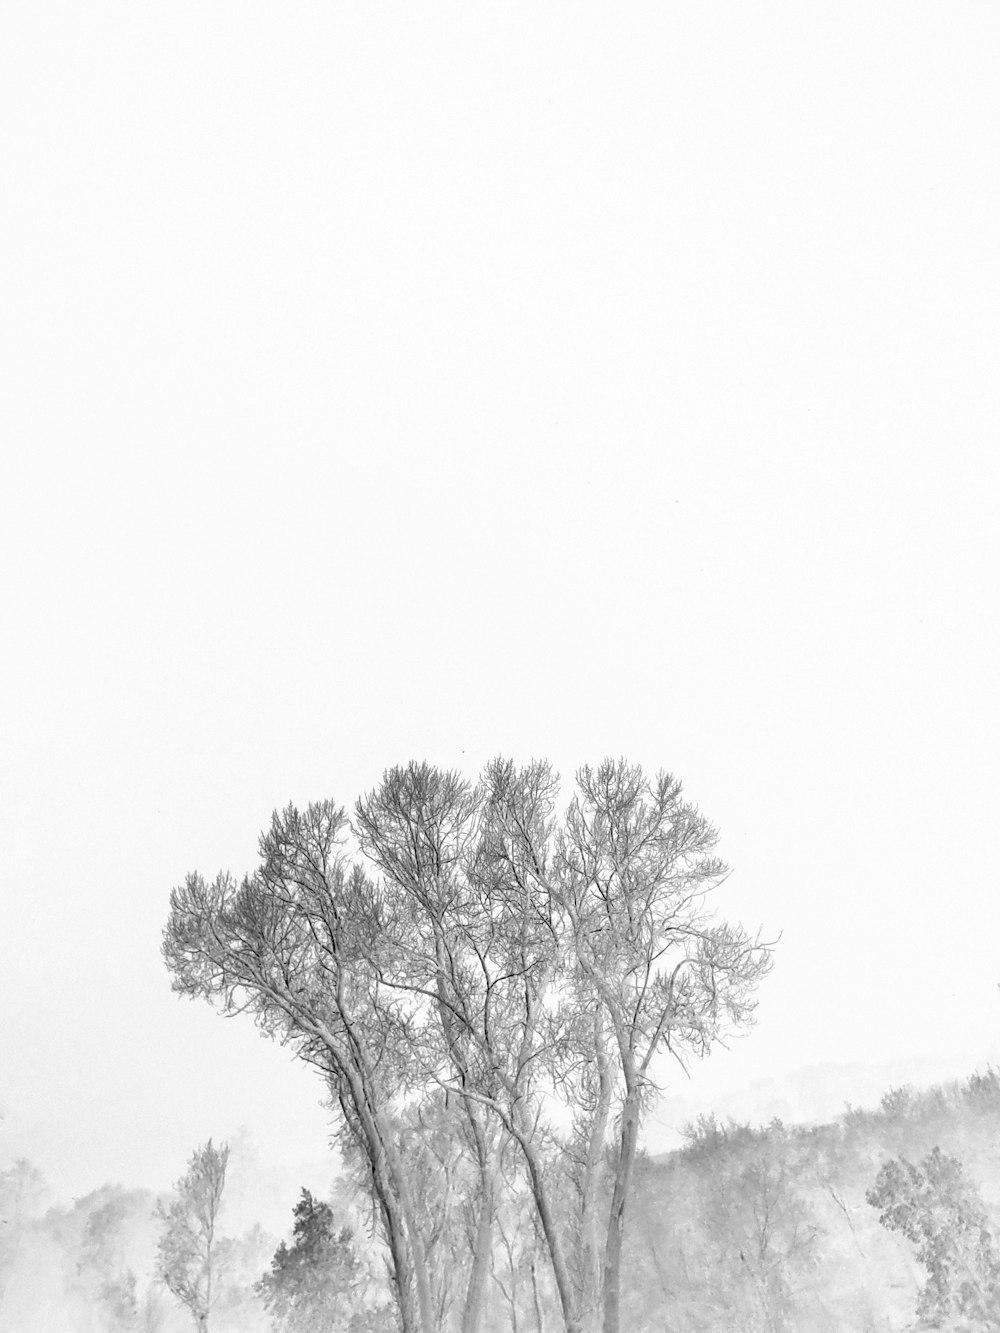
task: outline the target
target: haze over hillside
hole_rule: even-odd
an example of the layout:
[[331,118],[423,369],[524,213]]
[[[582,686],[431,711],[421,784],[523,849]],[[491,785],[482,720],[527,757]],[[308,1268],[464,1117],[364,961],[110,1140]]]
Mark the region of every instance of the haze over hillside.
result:
[[822,1063],[803,1067],[783,1077],[760,1077],[742,1086],[735,1082],[732,1071],[715,1067],[725,1063],[727,1053],[721,1052],[693,1070],[691,1080],[685,1083],[673,1076],[668,1092],[656,1103],[646,1127],[646,1148],[653,1153],[666,1152],[682,1143],[681,1129],[700,1115],[714,1115],[760,1126],[776,1118],[790,1125],[830,1122],[843,1112],[847,1104],[863,1108],[875,1107],[888,1088],[912,1085],[919,1088],[963,1078],[975,1070],[1000,1065],[1000,1042],[992,1040],[977,1048],[971,1044],[952,1053],[873,1064],[857,1062],[850,1064]]

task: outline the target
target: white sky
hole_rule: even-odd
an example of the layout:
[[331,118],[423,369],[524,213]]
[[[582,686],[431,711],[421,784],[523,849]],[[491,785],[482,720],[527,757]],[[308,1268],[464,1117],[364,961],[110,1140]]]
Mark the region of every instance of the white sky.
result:
[[564,774],[610,753],[674,771],[720,830],[734,874],[719,905],[784,936],[753,1037],[695,1074],[715,1096],[813,1064],[930,1058],[964,1072],[998,1048],[1000,962],[994,838],[1000,741],[996,673],[1000,390],[1000,10],[981,4],[708,4],[54,3],[8,0],[0,14],[0,202],[2,705],[0,1004],[0,1162],[26,1151],[61,1191],[78,1193],[109,1178],[161,1186],[179,1174],[194,1143],[245,1123],[266,1160],[322,1159],[326,1135],[317,1082],[242,1023],[173,997],[158,950],[169,890],[189,870],[248,869],[272,807],[329,796],[348,804],[392,763],[422,758],[475,773],[495,753],[548,756]]

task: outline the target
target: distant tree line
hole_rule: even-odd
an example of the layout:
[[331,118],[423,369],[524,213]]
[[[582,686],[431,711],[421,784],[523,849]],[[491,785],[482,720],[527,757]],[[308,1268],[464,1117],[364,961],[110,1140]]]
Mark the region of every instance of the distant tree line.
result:
[[[704,1116],[685,1130],[685,1147],[656,1160],[636,1155],[630,1225],[623,1254],[622,1323],[634,1333],[883,1333],[891,1329],[986,1333],[1000,1329],[1000,1237],[996,1201],[1000,1194],[1000,1075],[989,1069],[949,1088],[890,1088],[875,1111],[850,1107],[831,1125],[753,1127]],[[74,1333],[184,1333],[194,1327],[221,1333],[397,1333],[401,1323],[385,1266],[342,1182],[337,1198],[323,1199],[304,1189],[291,1215],[291,1235],[279,1244],[254,1227],[238,1240],[225,1233],[221,1220],[228,1153],[210,1142],[197,1148],[173,1192],[157,1201],[149,1191],[106,1185],[66,1207],[51,1206],[40,1174],[24,1160],[0,1170],[0,1327],[20,1330],[73,1328]],[[562,1319],[558,1293],[544,1274],[548,1261],[530,1197],[524,1190],[497,1211],[495,1251],[480,1333],[554,1333]],[[575,1202],[559,1197],[557,1218],[568,1225]],[[465,1245],[472,1248],[475,1214],[465,1216]]]

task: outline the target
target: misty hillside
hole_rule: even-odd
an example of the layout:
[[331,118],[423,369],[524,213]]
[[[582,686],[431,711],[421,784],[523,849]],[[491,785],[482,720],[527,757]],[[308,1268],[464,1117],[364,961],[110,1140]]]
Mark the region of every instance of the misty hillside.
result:
[[[880,1223],[879,1208],[867,1199],[886,1165],[905,1159],[919,1171],[938,1149],[953,1166],[952,1195],[934,1194],[924,1176],[922,1198],[941,1245],[951,1243],[981,1204],[984,1219],[969,1273],[982,1284],[1000,1247],[1000,1075],[992,1068],[967,1080],[918,1091],[908,1086],[889,1089],[874,1110],[851,1107],[830,1124],[751,1126],[704,1115],[687,1127],[685,1147],[655,1158],[643,1155],[628,1229],[624,1323],[636,1333],[782,1333],[860,1333],[935,1327],[973,1330],[1000,1327],[1000,1307],[988,1302],[956,1319],[943,1311],[916,1313],[930,1273],[911,1238]],[[155,1277],[158,1240],[163,1227],[152,1191],[106,1184],[68,1205],[51,1203],[41,1175],[23,1159],[0,1169],[0,1325],[6,1332],[177,1333],[194,1326],[189,1314]],[[268,1304],[259,1285],[280,1242],[256,1225],[244,1226],[253,1208],[253,1180],[238,1170],[221,1216],[220,1294],[210,1324],[216,1333],[342,1329],[386,1333],[394,1327],[385,1303],[384,1266],[344,1178],[334,1186],[330,1212],[338,1226],[297,1306]],[[507,1226],[503,1233],[506,1261],[496,1260],[487,1329],[553,1332],[561,1327],[557,1306],[528,1227]],[[945,1255],[938,1275],[947,1303],[961,1288],[962,1247]],[[286,1245],[290,1244],[293,1200],[289,1200]]]
[[[848,1106],[834,1122],[815,1126],[786,1126],[779,1121],[757,1128],[704,1116],[688,1127],[685,1148],[645,1162],[630,1227],[630,1323],[636,1329],[691,1330],[899,1330],[930,1326],[952,1327],[944,1317],[936,1326],[915,1320],[919,1294],[928,1277],[910,1240],[880,1224],[878,1210],[866,1198],[884,1164],[900,1157],[919,1165],[936,1149],[959,1160],[972,1193],[982,1201],[992,1233],[1000,1220],[1000,1080],[992,1069],[964,1081],[917,1091],[910,1086],[887,1090],[876,1110]],[[954,1327],[1000,1327],[1000,1306],[994,1306],[991,1318]],[[933,1202],[943,1226],[952,1224],[946,1199]]]

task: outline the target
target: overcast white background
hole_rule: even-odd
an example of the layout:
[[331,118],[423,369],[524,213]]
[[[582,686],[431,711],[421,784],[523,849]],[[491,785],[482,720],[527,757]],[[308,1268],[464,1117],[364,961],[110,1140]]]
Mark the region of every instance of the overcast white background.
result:
[[[997,606],[1000,389],[1000,10],[989,4],[109,4],[6,3],[0,16],[1,654],[0,1166],[25,1152],[64,1195],[110,1180],[166,1186],[197,1142],[247,1127],[263,1159],[290,1169],[327,1152],[319,1083],[241,1022],[173,997],[158,950],[169,890],[190,870],[249,869],[273,807],[329,796],[348,805],[391,764],[418,757],[475,774],[494,753],[549,757],[563,774],[611,753],[672,770],[719,828],[732,873],[719,908],[783,937],[752,1036],[695,1073],[683,1093],[726,1111],[751,1085],[793,1079],[807,1066],[915,1061],[959,1075],[997,1054],[1000,1022],[997,874]],[[830,1115],[861,1085],[849,1074],[828,1095]],[[663,1110],[649,1142],[667,1142],[678,1116]]]

